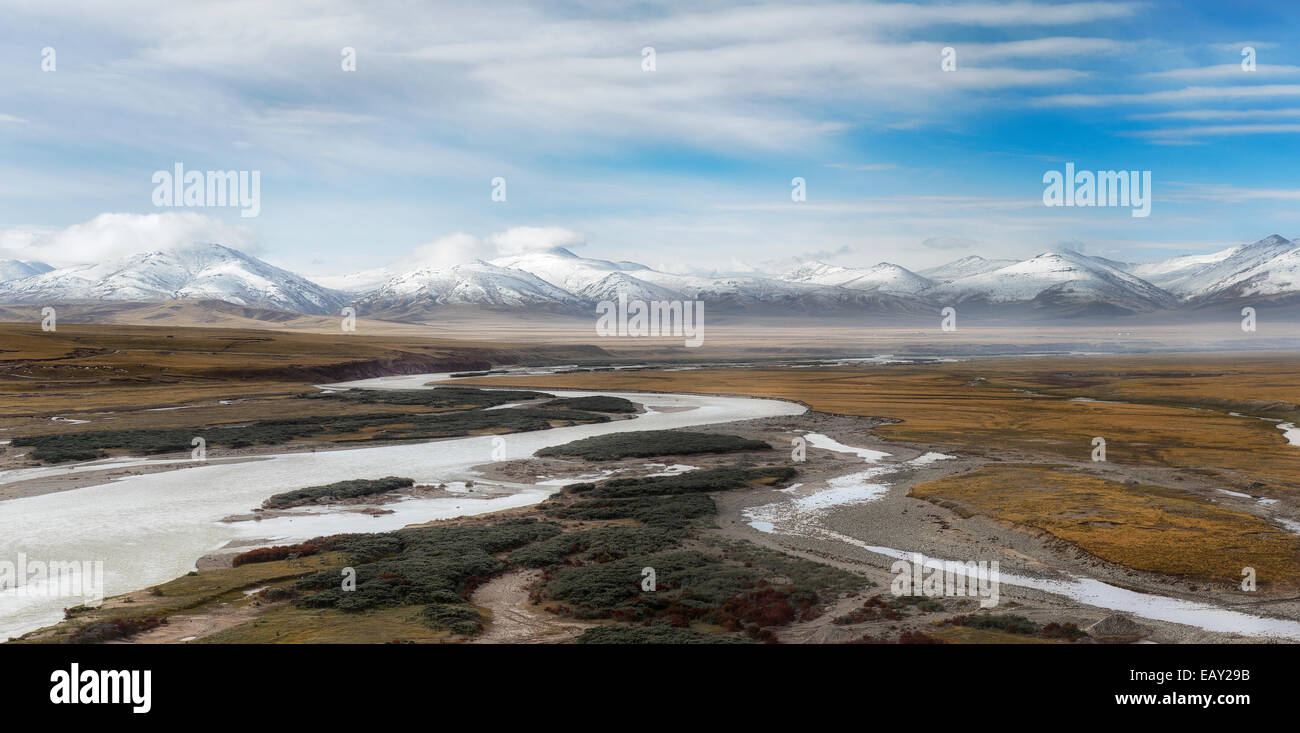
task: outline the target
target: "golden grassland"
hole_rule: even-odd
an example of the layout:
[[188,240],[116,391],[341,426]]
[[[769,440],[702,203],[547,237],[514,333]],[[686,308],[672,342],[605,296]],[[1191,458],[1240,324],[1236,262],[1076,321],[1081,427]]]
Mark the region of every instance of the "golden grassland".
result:
[[1183,492],[1145,484],[1134,485],[1115,482],[1078,472],[1035,465],[997,464],[968,473],[914,486],[911,495],[937,501],[967,514],[981,514],[1046,531],[1106,561],[1137,569],[1237,586],[1243,567],[1254,567],[1260,585],[1300,586],[1300,537],[1286,533],[1258,517],[1217,506]]
[[[1227,414],[1231,409],[1295,420],[1300,390],[1295,356],[1251,354],[991,359],[950,364],[788,369],[767,368],[657,372],[609,372],[526,378],[480,378],[470,382],[553,388],[613,389],[734,394],[795,400],[821,412],[890,418],[897,421],[874,428],[884,438],[981,455],[1010,451],[1029,460],[1090,462],[1093,436],[1106,438],[1108,467],[1135,465],[1170,467],[1190,471],[1261,497],[1293,497],[1300,488],[1300,448],[1288,445],[1273,423]],[[916,495],[959,504],[969,511],[1036,527],[1108,561],[1154,572],[1237,583],[1243,567],[1256,567],[1261,581],[1288,588],[1300,582],[1298,539],[1249,514],[1226,510],[1192,493],[1143,484],[1124,484],[1042,466],[995,467],[928,485]],[[1077,397],[1134,402],[1073,401]]]
[[[60,324],[56,332],[43,332],[37,324],[0,324],[0,428],[22,428],[24,434],[85,430],[178,427],[287,416],[285,398],[310,389],[313,383],[360,378],[402,371],[471,370],[501,363],[544,363],[605,355],[601,350],[582,346],[532,346],[360,335],[356,333],[318,334],[232,329]],[[293,405],[293,415],[333,415],[363,412],[405,412],[409,409],[375,405],[351,406],[299,401]],[[92,420],[81,425],[50,421],[53,415]],[[154,408],[187,405],[186,410],[148,411]],[[111,422],[94,419],[95,413],[113,413]]]
[[[1073,460],[1088,460],[1094,436],[1106,439],[1108,461],[1215,471],[1230,485],[1269,492],[1300,491],[1300,449],[1290,446],[1271,422],[1227,414],[1230,409],[1250,410],[1252,414],[1290,419],[1300,418],[1300,363],[1295,358],[1272,355],[1152,356],[990,359],[947,364],[817,368],[774,368],[607,372],[466,380],[471,383],[560,388],[613,389],[735,394],[799,401],[820,412],[890,418],[899,422],[875,428],[883,438],[982,453],[998,449]],[[1134,402],[1076,401],[1071,398],[1126,399]]]

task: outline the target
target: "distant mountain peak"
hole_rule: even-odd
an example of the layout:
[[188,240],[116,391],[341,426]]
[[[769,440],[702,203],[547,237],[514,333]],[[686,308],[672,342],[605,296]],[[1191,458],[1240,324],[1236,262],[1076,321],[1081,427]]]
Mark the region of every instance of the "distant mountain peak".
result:
[[0,284],[0,300],[15,303],[74,301],[154,301],[180,299],[219,300],[240,305],[317,314],[336,311],[342,301],[341,295],[223,244],[202,243],[164,250],[151,251],[97,263],[59,268]]
[[[594,303],[623,296],[643,300],[706,300],[714,312],[790,314],[927,313],[939,305],[1006,308],[1007,312],[1067,315],[1147,312],[1174,308],[1288,299],[1300,302],[1300,244],[1275,234],[1205,255],[1185,255],[1144,265],[1119,262],[1064,246],[1022,260],[990,259],[974,253],[918,273],[885,260],[869,266],[836,265],[819,260],[796,262],[783,274],[752,272],[678,274],[632,262],[595,259],[558,247],[443,267],[424,267],[402,272],[381,268],[331,280],[346,287],[367,313],[400,320],[425,320],[435,309],[450,306],[588,313]],[[43,263],[0,259],[0,301],[14,304],[83,301],[220,301],[242,306],[312,314],[337,313],[353,296],[323,287],[229,246],[209,242],[138,253],[132,256],[55,269]]]

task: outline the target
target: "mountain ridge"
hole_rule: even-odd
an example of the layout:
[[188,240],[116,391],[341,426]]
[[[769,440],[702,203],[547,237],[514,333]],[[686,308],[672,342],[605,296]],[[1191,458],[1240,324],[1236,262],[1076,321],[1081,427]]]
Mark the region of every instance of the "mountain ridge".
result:
[[161,251],[148,251],[101,263],[54,268],[39,262],[0,260],[0,303],[221,301],[243,306],[317,315],[337,314],[344,305],[356,305],[359,314],[394,320],[426,319],[443,307],[479,307],[487,310],[589,313],[593,304],[622,294],[641,300],[704,300],[712,313],[850,316],[855,313],[929,314],[946,305],[998,312],[1061,316],[1114,315],[1225,307],[1256,298],[1262,302],[1300,303],[1300,245],[1278,234],[1204,255],[1179,255],[1159,262],[1131,264],[1069,250],[1046,251],[1025,260],[989,259],[974,254],[918,272],[885,261],[869,267],[850,267],[810,259],[782,272],[716,276],[665,272],[636,262],[586,258],[561,247],[438,268],[426,267],[394,272],[384,267],[358,274],[356,282],[371,281],[366,288],[351,292],[329,288],[220,244],[197,244]]

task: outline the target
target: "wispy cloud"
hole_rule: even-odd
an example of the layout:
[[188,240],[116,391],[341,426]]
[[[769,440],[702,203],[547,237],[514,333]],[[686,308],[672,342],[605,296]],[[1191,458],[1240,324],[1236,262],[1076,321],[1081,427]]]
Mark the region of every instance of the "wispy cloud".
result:
[[1300,74],[1300,66],[1259,64],[1251,71],[1245,71],[1238,63],[1201,67],[1173,69],[1147,73],[1142,76],[1147,79],[1167,79],[1183,81],[1241,79],[1264,77],[1291,76]]
[[1279,109],[1248,109],[1242,110],[1220,109],[1209,109],[1179,110],[1155,113],[1149,113],[1129,115],[1127,119],[1142,120],[1154,119],[1183,120],[1224,120],[1281,118],[1300,117],[1300,108],[1281,108]]
[[1082,106],[1158,104],[1216,99],[1265,99],[1300,96],[1300,84],[1283,85],[1198,86],[1180,89],[1138,93],[1102,94],[1063,94],[1046,96],[1035,100],[1035,104],[1042,106]]
[[1218,136],[1272,134],[1287,134],[1300,132],[1300,124],[1242,124],[1240,125],[1210,125],[1137,131],[1125,133],[1137,137],[1166,139],[1175,138],[1188,138]]
[[880,171],[893,170],[899,168],[897,164],[889,163],[857,164],[844,163],[826,163],[825,167],[845,170],[858,171]]

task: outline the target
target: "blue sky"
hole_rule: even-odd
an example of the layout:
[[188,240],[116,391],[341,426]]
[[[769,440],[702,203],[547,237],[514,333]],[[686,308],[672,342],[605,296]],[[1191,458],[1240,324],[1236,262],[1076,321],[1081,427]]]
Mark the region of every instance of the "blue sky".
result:
[[[661,3],[395,3],[292,2],[160,3],[124,1],[113,3],[0,2],[0,255],[65,264],[201,240],[223,241],[310,276],[338,275],[391,264],[442,264],[559,243],[589,256],[635,260],[673,270],[741,270],[810,257],[856,266],[886,260],[918,269],[969,254],[1019,258],[1062,246],[1133,262],[1215,250],[1275,233],[1300,237],[1295,151],[1300,130],[1300,9],[1277,2]],[[1087,170],[1151,170],[1155,188],[1150,217],[1134,219],[1126,208],[1050,208],[1042,205],[1043,174],[1068,162]],[[151,175],[180,161],[190,170],[260,170],[261,212],[243,219],[236,209],[158,209],[153,204]],[[807,201],[791,202],[793,177],[807,180]],[[506,178],[506,202],[490,200],[494,177]],[[341,70],[342,48],[356,49],[357,71]],[[956,49],[956,70],[939,67],[944,46]],[[655,48],[655,71],[642,70],[642,48]],[[1255,48],[1255,71],[1241,69],[1245,46]],[[45,47],[55,50],[56,70],[40,69]]]

